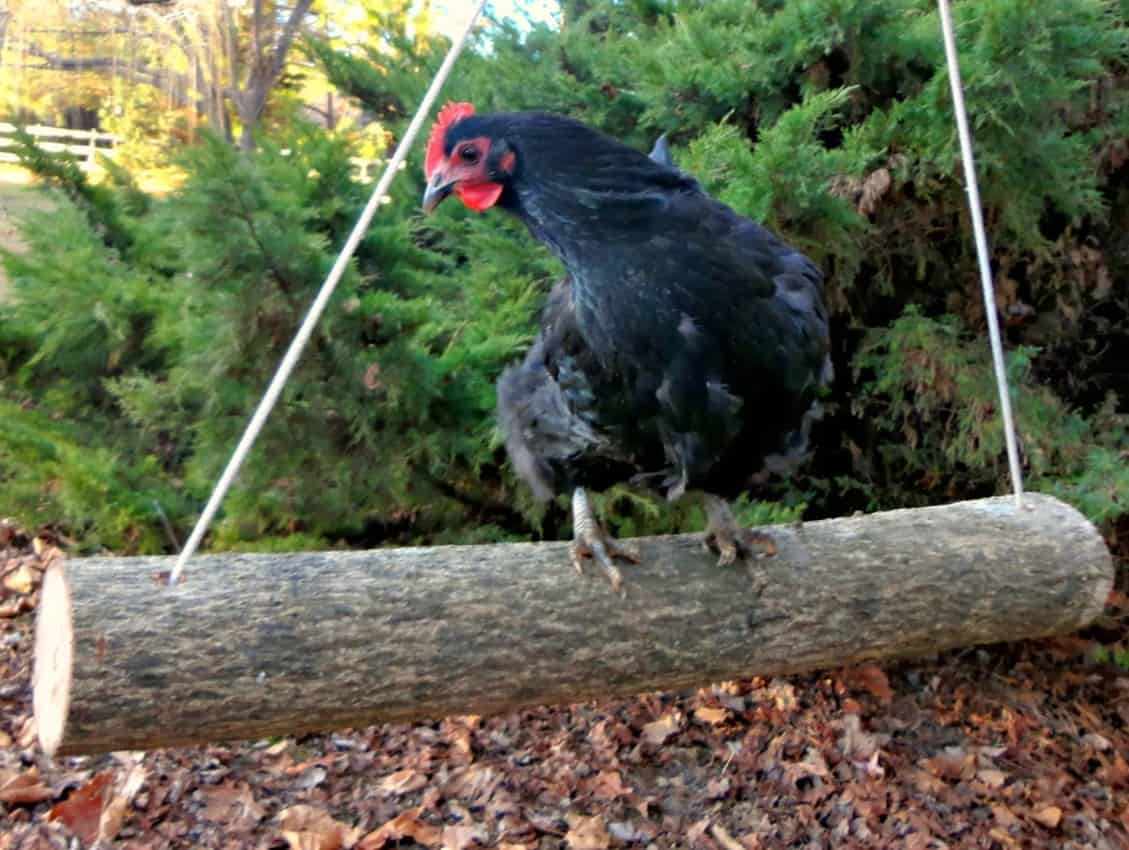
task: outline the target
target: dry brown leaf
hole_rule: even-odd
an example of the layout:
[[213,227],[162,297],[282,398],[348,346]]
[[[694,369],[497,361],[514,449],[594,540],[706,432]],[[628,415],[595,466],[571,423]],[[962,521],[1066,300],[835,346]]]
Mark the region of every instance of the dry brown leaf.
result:
[[792,683],[780,678],[773,678],[763,690],[764,695],[771,699],[777,710],[786,713],[790,713],[796,710],[798,706],[795,687]]
[[37,767],[32,767],[25,771],[9,777],[0,784],[0,802],[12,805],[33,805],[51,798],[53,793],[41,782]]
[[1009,848],[1014,848],[1018,850],[1021,846],[1018,841],[1005,830],[999,827],[993,827],[988,830],[988,835],[1004,847]]
[[201,816],[230,830],[249,830],[261,821],[265,814],[264,809],[256,802],[249,786],[226,783],[219,785],[202,788],[196,794],[205,804]]
[[373,362],[366,369],[363,378],[363,384],[368,391],[376,391],[384,388],[384,384],[380,377],[381,373],[381,367],[379,363]]
[[1005,830],[1020,823],[1019,818],[1006,805],[1000,804],[991,804],[991,810],[995,819]]
[[1084,746],[1091,748],[1099,752],[1104,752],[1109,750],[1112,746],[1110,741],[1103,736],[1096,733],[1088,733],[1082,737],[1081,742]]
[[679,718],[673,713],[667,713],[660,718],[643,726],[643,737],[649,743],[656,746],[664,744],[668,739],[679,731],[681,726]]
[[710,825],[710,819],[706,817],[691,825],[687,831],[687,841],[692,844],[698,841],[706,832]]
[[66,799],[52,807],[47,816],[48,820],[60,820],[68,830],[86,844],[93,843],[98,837],[103,812],[113,785],[113,771],[107,770],[96,775],[85,785],[73,792]]
[[715,799],[719,799],[727,795],[731,786],[731,782],[728,776],[726,776],[709,780],[706,787],[706,798],[711,800]]
[[611,839],[603,819],[599,815],[588,817],[570,814],[567,818],[569,829],[565,836],[566,845],[573,850],[606,850],[610,845]]
[[300,804],[288,808],[279,813],[278,818],[282,835],[291,850],[339,850],[351,847],[357,842],[358,830],[349,827],[335,819],[325,811],[306,804]]
[[889,683],[888,678],[882,669],[873,663],[867,663],[854,668],[850,673],[849,678],[852,684],[865,690],[885,705],[893,701],[894,692]]
[[976,753],[968,752],[958,747],[949,747],[937,755],[924,761],[925,768],[938,777],[951,780],[966,780],[975,775],[976,765]]
[[23,595],[18,595],[9,598],[0,603],[0,618],[14,618],[27,611],[32,610],[35,606],[34,597]]
[[1063,815],[1062,809],[1054,805],[1049,805],[1035,811],[1032,815],[1036,821],[1049,829],[1056,829],[1061,822]]
[[996,789],[1001,788],[1006,782],[1007,776],[1004,772],[996,769],[986,768],[977,771],[976,778],[991,788]]
[[142,764],[138,763],[133,766],[117,790],[105,806],[102,812],[98,827],[98,840],[108,842],[114,840],[121,829],[130,805],[146,780],[146,771]]
[[745,846],[735,838],[720,824],[714,824],[710,829],[711,834],[725,850],[748,850]]
[[441,840],[444,850],[465,850],[475,844],[487,845],[488,835],[484,826],[477,823],[466,823],[464,824],[450,825],[443,827]]
[[427,777],[421,772],[412,768],[408,768],[393,773],[383,778],[378,787],[383,793],[396,795],[400,795],[413,792],[422,788],[427,784]]
[[862,183],[861,197],[858,202],[857,209],[860,214],[866,216],[872,215],[877,208],[879,200],[887,193],[893,183],[890,172],[884,166],[871,173]]
[[40,577],[40,572],[24,562],[7,574],[3,580],[4,587],[10,591],[21,594],[30,594],[38,584]]
[[22,749],[27,749],[36,745],[38,738],[37,724],[33,714],[28,714],[18,726],[18,730],[16,738],[17,745]]
[[359,850],[378,850],[390,842],[398,841],[404,838],[409,838],[419,844],[431,847],[439,846],[442,839],[442,831],[437,827],[422,822],[419,818],[420,809],[416,808],[403,812],[363,838],[358,846]]
[[631,789],[624,785],[620,772],[613,770],[602,770],[595,776],[585,781],[584,786],[594,797],[610,800],[631,795]]
[[693,712],[695,719],[705,724],[716,725],[723,723],[728,719],[729,713],[727,709],[718,707],[700,707]]
[[843,732],[837,743],[840,752],[846,757],[856,763],[869,761],[879,750],[878,738],[874,735],[866,732],[862,729],[861,718],[856,714],[847,714],[840,723],[834,725],[841,725]]

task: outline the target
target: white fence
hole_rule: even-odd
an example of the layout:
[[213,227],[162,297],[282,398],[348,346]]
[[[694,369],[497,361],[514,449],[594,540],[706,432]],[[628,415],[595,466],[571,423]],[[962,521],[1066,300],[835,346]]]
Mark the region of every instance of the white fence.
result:
[[[41,125],[29,125],[22,128],[35,138],[40,147],[49,152],[68,152],[80,158],[80,166],[85,169],[92,169],[96,164],[96,153],[112,158],[114,145],[118,141],[118,137],[112,134],[93,130],[73,130]],[[18,155],[3,149],[14,147],[16,143],[12,137],[17,129],[16,125],[0,122],[0,162],[18,162]]]

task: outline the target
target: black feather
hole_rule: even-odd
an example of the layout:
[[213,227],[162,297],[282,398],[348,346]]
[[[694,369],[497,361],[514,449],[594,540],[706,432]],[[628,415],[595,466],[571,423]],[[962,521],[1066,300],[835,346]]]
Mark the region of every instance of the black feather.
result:
[[446,142],[483,135],[516,154],[517,165],[500,200],[564,261],[570,276],[558,284],[543,311],[541,332],[522,363],[508,369],[498,383],[498,413],[514,467],[541,498],[575,485],[602,487],[628,479],[663,487],[670,499],[693,487],[726,494],[745,488],[753,475],[785,471],[804,456],[820,390],[831,378],[827,314],[822,298],[822,275],[809,259],[763,227],[706,195],[694,179],[674,168],[664,138],[655,145],[651,159],[570,119],[535,112],[471,117],[449,128]]

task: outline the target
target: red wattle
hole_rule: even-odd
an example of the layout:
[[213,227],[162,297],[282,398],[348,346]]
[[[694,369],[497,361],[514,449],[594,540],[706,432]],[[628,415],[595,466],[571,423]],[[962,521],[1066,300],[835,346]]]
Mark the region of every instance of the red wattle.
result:
[[466,206],[473,210],[481,212],[493,206],[498,200],[504,188],[502,184],[491,182],[481,183],[458,183],[455,187],[455,193]]

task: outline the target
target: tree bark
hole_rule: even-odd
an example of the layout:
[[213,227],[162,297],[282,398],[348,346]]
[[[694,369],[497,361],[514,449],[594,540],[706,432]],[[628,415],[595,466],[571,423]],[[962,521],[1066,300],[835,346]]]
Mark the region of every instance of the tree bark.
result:
[[695,535],[639,540],[643,564],[625,569],[626,599],[614,594],[600,573],[579,577],[570,567],[567,543],[546,543],[198,557],[184,582],[170,589],[156,578],[171,567],[172,558],[108,558],[70,561],[50,567],[42,591],[36,641],[35,709],[41,743],[48,753],[86,753],[251,738],[463,713],[481,713],[710,683],[717,680],[839,666],[864,659],[907,656],[959,646],[1071,632],[1100,614],[1113,580],[1112,560],[1098,532],[1077,511],[1049,497],[1029,493],[1021,509],[1006,497],[773,528],[779,554],[751,567],[719,568]]
[[[277,39],[273,39],[273,25],[275,10],[268,16],[262,8],[263,0],[255,0],[253,8],[251,68],[245,85],[232,95],[242,126],[239,147],[247,152],[254,148],[253,133],[264,111],[268,95],[280,79],[291,44],[312,4],[312,0],[297,0]],[[237,80],[233,75],[233,86],[238,86]],[[272,25],[266,26],[268,19]]]

